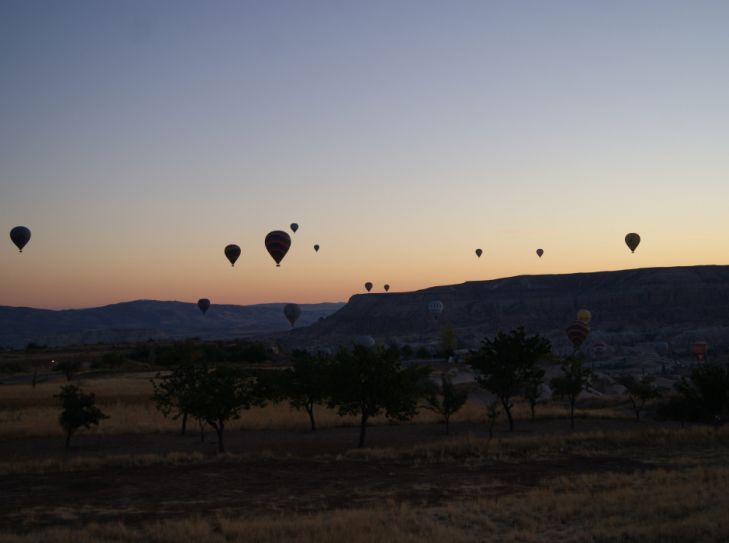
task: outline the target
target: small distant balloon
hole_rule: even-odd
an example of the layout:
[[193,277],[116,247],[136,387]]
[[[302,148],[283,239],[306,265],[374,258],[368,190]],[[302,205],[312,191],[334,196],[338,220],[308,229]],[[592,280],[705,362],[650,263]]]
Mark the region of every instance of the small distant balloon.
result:
[[438,318],[442,313],[444,309],[444,305],[442,301],[435,300],[428,303],[428,310],[431,315],[436,321]]
[[295,233],[296,233],[299,228],[299,225],[296,223],[291,223],[290,228],[294,234]]
[[290,323],[293,328],[296,321],[299,317],[301,313],[300,307],[294,303],[289,303],[284,306],[284,314],[287,319]]
[[625,242],[632,252],[634,253],[639,244],[641,240],[640,236],[636,233],[630,233],[625,236]]
[[696,341],[691,346],[691,351],[699,362],[702,362],[705,358],[708,351],[708,346],[707,342],[703,341]]
[[12,228],[10,232],[10,237],[12,241],[21,252],[26,245],[29,241],[31,237],[31,230],[24,226],[17,226]]
[[579,348],[589,335],[590,330],[589,325],[582,321],[576,319],[566,330],[567,336],[572,343],[575,350],[579,349]]
[[371,291],[373,287],[373,283],[369,282],[366,282],[364,286],[368,293],[369,292]]
[[540,258],[543,256],[544,252],[544,250],[540,248],[539,247],[536,251],[537,256]]
[[210,300],[206,298],[203,298],[198,300],[197,305],[203,314],[207,314],[206,313],[209,308],[211,304]]
[[265,237],[265,245],[267,250],[276,263],[277,267],[280,266],[280,263],[287,253],[291,245],[291,239],[287,232],[281,231],[272,231]]
[[577,320],[584,322],[585,324],[589,324],[591,319],[591,313],[589,310],[585,309],[580,309],[577,313]]
[[225,247],[224,252],[226,257],[233,267],[241,253],[241,250],[239,246],[235,244],[230,244]]
[[482,256],[483,252],[481,248],[477,248],[475,251],[475,253],[479,259]]
[[384,287],[385,292],[389,292],[390,288],[390,285],[389,284],[385,284]]
[[320,248],[320,245],[319,244],[315,244],[314,247],[315,252],[318,252]]

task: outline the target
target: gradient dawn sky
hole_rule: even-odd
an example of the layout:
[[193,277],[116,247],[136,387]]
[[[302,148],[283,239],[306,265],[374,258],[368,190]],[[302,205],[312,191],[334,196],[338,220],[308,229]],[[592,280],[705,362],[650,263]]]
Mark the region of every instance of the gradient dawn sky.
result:
[[[0,1],[0,219],[6,240],[0,245],[0,304],[56,308],[85,307],[139,298],[193,300],[207,296],[215,303],[344,301],[367,281],[399,291],[503,276],[697,264],[729,264],[729,2],[725,1],[359,1]],[[265,233],[299,222],[292,249],[278,269],[263,247]],[[21,256],[6,234],[18,224],[30,227],[34,236]],[[238,243],[244,252],[233,269],[222,252],[227,243]],[[643,242],[633,255],[622,240],[631,230],[641,234]]]

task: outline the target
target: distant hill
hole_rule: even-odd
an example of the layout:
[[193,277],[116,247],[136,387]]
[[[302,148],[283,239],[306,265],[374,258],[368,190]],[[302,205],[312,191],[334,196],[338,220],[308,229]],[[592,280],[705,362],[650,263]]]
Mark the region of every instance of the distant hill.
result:
[[[609,344],[622,346],[662,340],[673,342],[683,350],[692,340],[705,339],[714,346],[729,345],[729,266],[695,266],[637,269],[620,271],[553,275],[524,276],[435,287],[413,292],[365,294],[354,295],[346,305],[330,317],[287,335],[291,344],[332,344],[345,342],[358,335],[371,335],[382,341],[389,339],[418,342],[435,342],[442,327],[451,324],[462,344],[476,346],[484,336],[523,325],[530,331],[548,335],[558,349],[568,350],[569,346],[564,333],[565,327],[574,320],[578,309],[588,308],[592,313],[590,341],[604,340]],[[445,309],[438,322],[429,315],[426,304],[433,300],[443,301]]]
[[[203,316],[195,304],[172,301],[160,301],[140,300],[86,309],[53,310],[0,306],[0,346],[19,348],[31,342],[56,346],[77,344],[144,341],[148,339],[174,339],[192,337],[207,339],[219,339],[265,335],[291,328],[283,315],[283,303],[264,304],[243,306],[233,305],[215,305]],[[318,304],[300,304],[302,312],[296,326],[305,326],[331,314],[341,307],[343,303],[322,303]]]

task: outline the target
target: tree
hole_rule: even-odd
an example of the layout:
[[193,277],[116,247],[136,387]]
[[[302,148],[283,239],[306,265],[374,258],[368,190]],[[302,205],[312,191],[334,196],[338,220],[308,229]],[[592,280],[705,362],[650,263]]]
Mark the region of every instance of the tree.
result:
[[194,362],[188,361],[179,365],[171,372],[163,376],[159,372],[155,379],[151,381],[154,389],[153,397],[156,407],[165,417],[169,417],[175,420],[181,417],[181,435],[186,435],[187,419],[191,411],[193,403],[197,398],[199,382],[208,371],[207,365],[200,360]]
[[574,356],[567,357],[561,367],[562,374],[552,379],[550,383],[555,397],[567,398],[570,408],[570,414],[571,428],[574,429],[574,410],[576,401],[581,391],[589,389],[591,373],[589,369],[583,367],[581,359]]
[[686,408],[689,415],[694,415],[690,418],[701,418],[714,423],[717,427],[727,415],[729,410],[729,366],[723,366],[703,364],[693,368],[689,381],[685,377],[676,385],[676,389],[686,399]]
[[458,390],[453,384],[451,380],[444,371],[441,375],[441,383],[440,390],[433,390],[434,386],[425,397],[426,404],[424,407],[440,415],[445,424],[445,428],[446,434],[449,434],[449,426],[451,416],[461,409],[467,400],[468,395],[465,390]]
[[316,404],[324,403],[329,394],[329,374],[331,363],[328,357],[322,354],[312,355],[305,351],[294,351],[292,368],[285,370],[283,386],[284,394],[288,399],[291,406],[297,410],[304,409],[309,417],[311,430],[315,432],[316,428],[314,409]]
[[457,339],[454,331],[452,325],[446,325],[442,330],[440,336],[440,350],[442,355],[446,357],[453,355],[457,346]]
[[207,423],[215,430],[218,440],[218,449],[220,453],[225,452],[224,441],[224,428],[229,420],[239,418],[241,410],[265,405],[265,397],[260,391],[257,378],[249,372],[237,368],[226,366],[220,366],[212,368],[207,368],[199,373],[196,384],[190,396],[189,414]]
[[643,376],[639,381],[633,375],[624,375],[617,378],[617,382],[626,388],[627,394],[633,408],[637,420],[640,420],[640,414],[648,401],[659,398],[661,395],[654,383],[654,378],[650,376]]
[[53,370],[61,372],[65,375],[66,379],[70,382],[74,374],[78,372],[81,368],[82,364],[80,360],[69,359],[58,362],[54,365]]
[[487,410],[488,428],[489,435],[489,439],[493,439],[493,431],[497,420],[500,413],[499,408],[499,404],[498,400],[489,403]]
[[535,366],[526,374],[523,392],[530,406],[531,418],[533,423],[535,420],[535,406],[543,391],[543,387],[545,371],[543,368]]
[[109,418],[95,405],[95,395],[92,393],[83,393],[80,388],[74,385],[66,385],[61,387],[61,392],[54,397],[59,398],[61,403],[62,411],[59,417],[59,422],[65,433],[65,449],[69,448],[72,435],[80,428],[88,428],[93,425],[97,427],[101,420]]
[[368,420],[384,412],[388,418],[396,420],[407,420],[416,413],[419,394],[419,384],[429,373],[429,368],[419,368],[414,366],[403,368],[399,361],[399,353],[396,349],[374,348],[356,346],[353,351],[341,350],[337,355],[332,366],[332,395],[330,399],[330,407],[337,407],[340,416],[352,415],[360,417],[360,425],[359,448],[364,446]]
[[479,385],[496,396],[500,401],[508,419],[510,432],[514,430],[514,425],[511,410],[513,406],[512,399],[523,390],[526,381],[535,370],[537,361],[551,353],[551,345],[549,341],[538,334],[530,337],[526,336],[523,326],[508,333],[499,332],[493,340],[485,339],[482,343],[481,348],[470,356],[469,363],[476,373],[476,379]]

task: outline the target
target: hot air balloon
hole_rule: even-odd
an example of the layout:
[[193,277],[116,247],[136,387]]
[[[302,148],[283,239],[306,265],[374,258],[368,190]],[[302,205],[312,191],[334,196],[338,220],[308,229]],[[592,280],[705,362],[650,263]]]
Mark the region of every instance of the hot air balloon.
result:
[[290,228],[294,234],[295,233],[296,233],[299,228],[299,225],[296,223],[291,223]]
[[373,284],[370,282],[366,282],[364,286],[368,293],[369,292],[370,292],[373,287]]
[[483,252],[481,248],[477,248],[475,251],[475,253],[479,259],[481,257]]
[[577,320],[584,322],[585,324],[589,324],[591,319],[591,313],[589,310],[585,309],[580,309],[577,313]]
[[318,252],[320,248],[320,245],[319,244],[315,244],[314,247],[315,252]]
[[23,249],[29,241],[31,237],[31,231],[27,227],[21,226],[17,226],[12,228],[10,232],[10,237],[12,241],[18,248],[21,253]]
[[376,343],[375,339],[371,336],[365,335],[355,337],[353,341],[354,345],[363,347],[370,348],[374,347]]
[[703,341],[694,342],[691,346],[691,351],[694,355],[698,362],[702,362],[705,358],[708,351],[708,344]]
[[438,300],[436,300],[429,302],[428,307],[429,313],[433,316],[436,321],[438,318],[442,313],[444,309],[444,303]]
[[197,305],[203,314],[203,315],[206,313],[209,308],[211,304],[210,300],[205,298],[203,298],[198,300]]
[[385,284],[384,287],[385,292],[389,292],[390,286],[389,284]]
[[605,354],[607,351],[607,344],[604,342],[600,341],[600,342],[595,343],[592,348],[593,353],[596,358],[602,358]]
[[230,244],[225,247],[224,252],[226,257],[233,267],[241,253],[241,250],[239,246],[234,244]]
[[283,311],[285,316],[290,323],[293,328],[296,321],[299,317],[301,313],[300,307],[294,303],[289,303],[284,306]]
[[536,251],[536,253],[540,259],[543,256],[544,252],[544,250],[540,248],[539,247]]
[[566,332],[568,337],[572,343],[575,350],[579,349],[579,348],[586,339],[589,334],[590,328],[584,321],[577,320],[567,327]]
[[288,251],[291,245],[291,238],[285,231],[272,231],[265,237],[265,246],[272,258],[275,260],[277,267],[280,266],[280,263]]
[[633,253],[640,243],[641,239],[637,233],[630,233],[625,236],[625,243],[630,249]]

